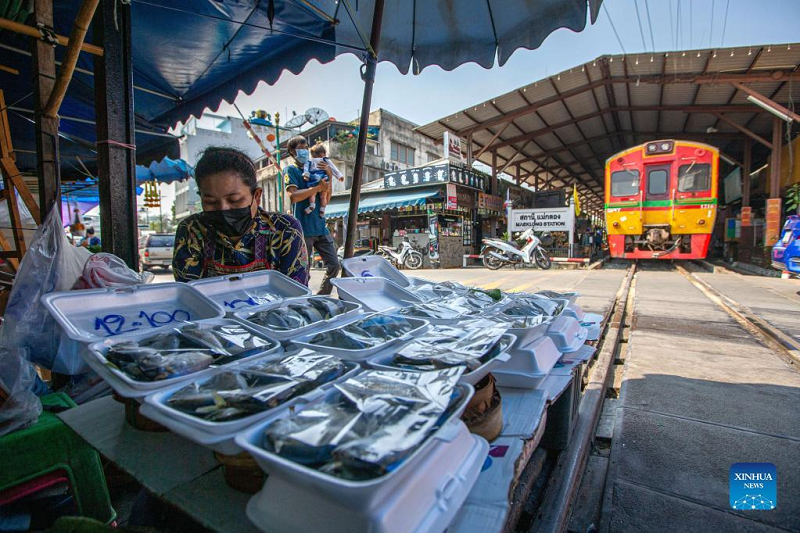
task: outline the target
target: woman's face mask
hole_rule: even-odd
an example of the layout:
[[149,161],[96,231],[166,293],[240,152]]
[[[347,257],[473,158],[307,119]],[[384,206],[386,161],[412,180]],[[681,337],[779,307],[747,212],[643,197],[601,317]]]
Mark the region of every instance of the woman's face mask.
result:
[[202,216],[204,222],[229,237],[236,238],[241,236],[249,230],[253,222],[252,206],[252,202],[246,207],[227,209],[223,210],[203,211]]
[[299,164],[305,164],[309,159],[309,150],[307,149],[297,149],[296,152],[295,158]]

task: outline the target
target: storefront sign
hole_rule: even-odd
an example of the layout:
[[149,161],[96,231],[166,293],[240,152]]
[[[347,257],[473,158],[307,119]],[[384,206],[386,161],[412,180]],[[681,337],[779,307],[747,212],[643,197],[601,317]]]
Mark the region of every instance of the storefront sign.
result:
[[445,131],[443,135],[443,152],[444,158],[462,163],[466,162],[465,161],[462,151],[462,143],[463,145],[462,139],[449,131]]
[[444,183],[456,183],[463,186],[485,191],[489,181],[485,174],[465,166],[444,162],[410,169],[397,171],[384,174],[384,189],[392,189],[429,184]]
[[478,195],[478,208],[491,211],[502,211],[504,203],[502,197],[479,192]]
[[781,225],[781,198],[773,198],[766,201],[766,225],[764,237],[765,245],[771,247],[778,241],[780,235]]
[[562,208],[534,209],[512,209],[509,224],[509,230],[514,232],[523,231],[533,227],[537,231],[546,231],[550,232],[557,231],[571,232],[574,226],[574,211],[572,207],[566,207]]
[[752,213],[752,207],[742,207],[741,214],[741,226],[747,227],[752,225],[752,219],[751,221]]
[[451,210],[457,209],[458,205],[457,198],[457,190],[455,184],[448,184],[446,188],[447,190],[446,209]]
[[457,191],[457,204],[460,209],[466,210],[470,210],[475,208],[475,192],[471,190],[460,187],[456,187]]

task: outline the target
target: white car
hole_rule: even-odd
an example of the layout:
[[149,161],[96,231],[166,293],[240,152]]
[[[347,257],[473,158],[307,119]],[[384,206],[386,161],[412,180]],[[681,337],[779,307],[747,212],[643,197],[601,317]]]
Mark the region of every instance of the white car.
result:
[[173,257],[173,251],[175,236],[174,234],[150,234],[143,238],[139,251],[141,269],[145,271],[150,270],[156,266],[169,270]]

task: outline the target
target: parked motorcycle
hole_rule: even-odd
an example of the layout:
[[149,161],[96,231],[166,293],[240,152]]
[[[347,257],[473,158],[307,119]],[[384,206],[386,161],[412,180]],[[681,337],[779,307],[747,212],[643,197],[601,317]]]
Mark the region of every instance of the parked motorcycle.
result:
[[[552,261],[542,246],[542,239],[536,237],[532,228],[522,233],[521,237],[526,243],[521,249],[512,243],[507,242],[500,239],[484,239],[481,253],[484,266],[491,270],[497,270],[507,265],[530,265],[535,263],[539,268],[546,270],[551,267]],[[550,234],[544,234],[541,238],[547,238]]]
[[381,255],[398,267],[404,266],[410,269],[415,270],[421,268],[423,264],[423,257],[420,251],[414,248],[406,237],[397,249],[389,246],[380,245],[377,254]]

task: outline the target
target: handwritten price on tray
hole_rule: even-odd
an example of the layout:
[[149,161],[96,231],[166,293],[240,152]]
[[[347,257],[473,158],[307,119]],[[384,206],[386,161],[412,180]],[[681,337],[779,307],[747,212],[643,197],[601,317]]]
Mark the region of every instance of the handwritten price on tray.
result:
[[95,331],[99,330],[103,330],[107,336],[112,336],[136,331],[147,324],[152,328],[163,326],[176,322],[185,322],[191,319],[189,312],[179,309],[171,313],[164,311],[158,311],[148,315],[146,311],[141,311],[138,316],[146,322],[146,324],[136,320],[126,327],[126,317],[116,314],[110,314],[103,317],[96,317],[95,322]]

